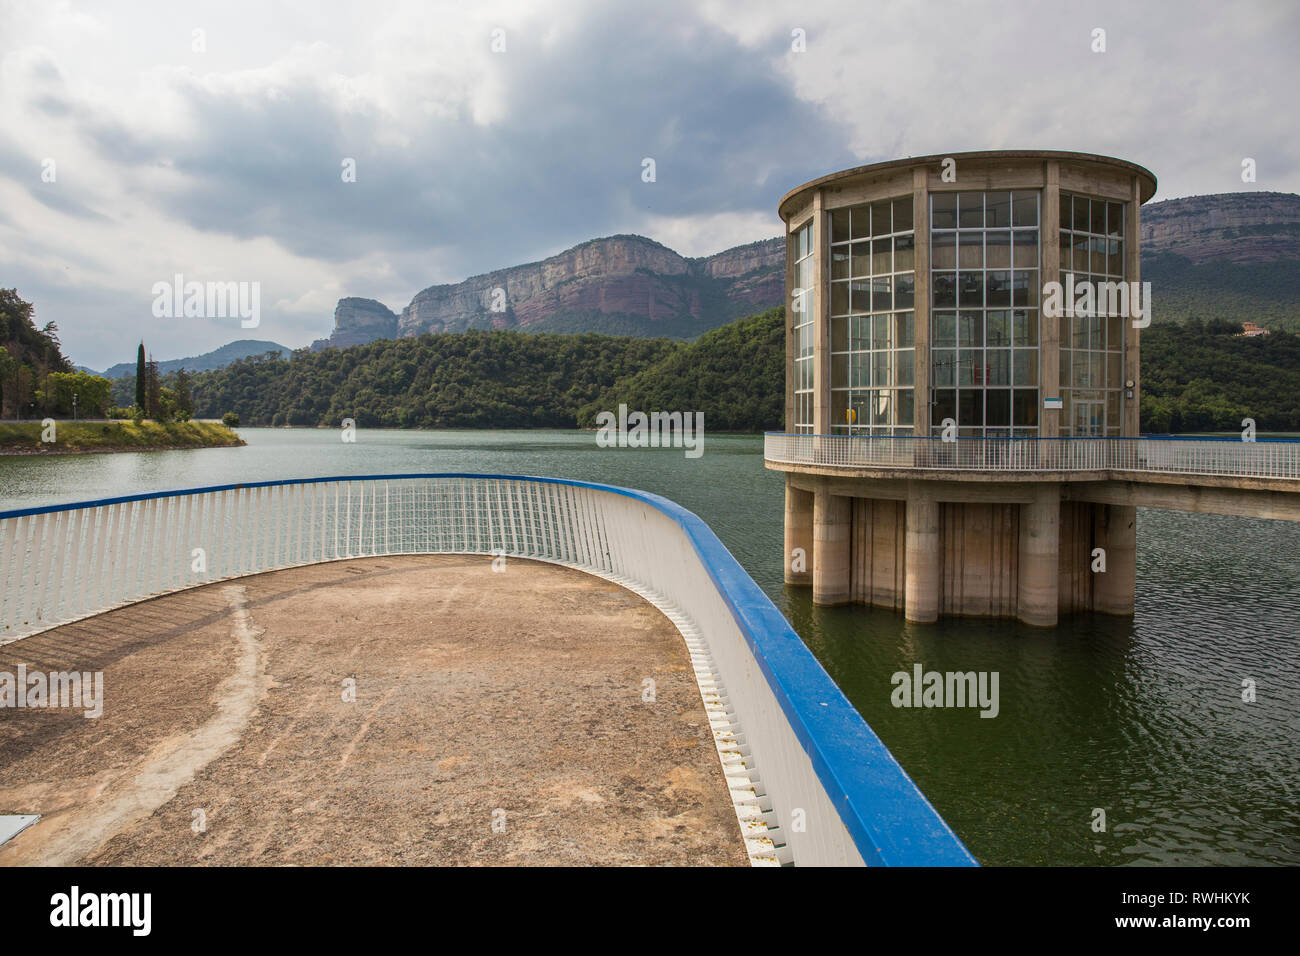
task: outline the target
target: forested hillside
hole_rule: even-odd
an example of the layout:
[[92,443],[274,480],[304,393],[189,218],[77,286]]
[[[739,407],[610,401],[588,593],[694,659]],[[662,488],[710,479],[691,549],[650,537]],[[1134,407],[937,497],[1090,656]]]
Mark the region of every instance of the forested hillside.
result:
[[[233,411],[244,425],[337,425],[345,416],[371,427],[593,427],[596,413],[625,404],[632,410],[703,412],[709,430],[759,432],[782,428],[784,368],[784,309],[777,308],[706,333],[693,343],[587,334],[573,336],[499,331],[438,334],[293,355],[291,359],[249,358],[217,371],[195,374],[193,390],[197,416],[214,417]],[[1260,431],[1300,431],[1300,337],[1278,333],[1254,338],[1239,337],[1237,324],[1192,320],[1158,323],[1142,333],[1143,431],[1150,432],[1237,431],[1243,418],[1254,418]]]
[[346,417],[365,427],[573,427],[578,409],[622,378],[652,365],[679,346],[667,340],[596,335],[533,335],[510,331],[470,331],[380,341],[344,349],[298,350],[289,359],[247,358],[219,370],[195,374],[193,392],[198,417],[219,417],[226,412],[236,412],[242,425],[337,425]]

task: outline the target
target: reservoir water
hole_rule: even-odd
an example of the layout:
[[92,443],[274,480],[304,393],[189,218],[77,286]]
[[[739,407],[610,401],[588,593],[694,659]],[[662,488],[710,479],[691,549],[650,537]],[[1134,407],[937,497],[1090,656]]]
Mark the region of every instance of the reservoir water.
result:
[[[359,431],[355,444],[344,444],[335,430],[240,429],[247,447],[190,451],[0,458],[0,508],[5,509],[150,491],[285,478],[420,472],[471,472],[558,476],[634,487],[662,494],[701,515],[784,613],[831,675],[982,864],[1125,865],[1300,864],[1300,523],[1144,510],[1138,512],[1137,607],[1132,620],[1078,615],[1047,631],[1004,621],[947,619],[933,625],[911,625],[895,612],[857,607],[813,608],[808,592],[781,583],[783,476],[763,468],[762,437],[706,435],[703,457],[688,460],[680,449],[597,449],[593,431]],[[1000,709],[993,719],[980,718],[978,709],[894,708],[891,676],[920,662],[927,671],[997,671]],[[1254,682],[1255,700],[1242,700],[1246,681]]]

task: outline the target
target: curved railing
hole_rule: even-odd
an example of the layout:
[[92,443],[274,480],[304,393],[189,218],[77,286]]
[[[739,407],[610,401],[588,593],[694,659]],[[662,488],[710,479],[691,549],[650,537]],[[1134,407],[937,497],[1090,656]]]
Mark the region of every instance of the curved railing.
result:
[[972,865],[974,860],[802,643],[795,631],[700,518],[667,499],[645,492],[573,481],[516,476],[420,474],[292,480],[163,492],[0,513],[0,643],[153,596],[262,571],[348,558],[417,553],[497,553],[573,566],[631,586],[683,617],[703,636],[721,684],[721,699],[740,727],[765,792],[754,795],[776,825],[790,857],[799,864]]
[[951,439],[904,436],[765,434],[765,459],[775,464],[814,465],[866,468],[1004,472],[1111,472],[1265,478],[1300,479],[1300,441],[1288,439],[1261,439],[1254,441],[1226,438],[1118,438],[996,438],[960,437]]

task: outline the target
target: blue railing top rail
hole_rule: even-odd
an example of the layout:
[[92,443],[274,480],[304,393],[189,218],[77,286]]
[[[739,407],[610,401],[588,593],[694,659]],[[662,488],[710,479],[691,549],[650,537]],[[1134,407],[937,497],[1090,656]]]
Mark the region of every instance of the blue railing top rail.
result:
[[683,529],[730,611],[829,797],[867,864],[903,866],[974,866],[977,862],[830,677],[777,608],[702,519],[677,503],[650,492],[577,480],[534,476],[467,473],[413,473],[272,480],[147,493],[0,512],[4,519],[170,497],[243,489],[350,481],[459,478],[527,481],[571,486],[619,494],[649,505],[675,521]]
[[938,436],[894,435],[864,435],[859,433],[841,434],[770,432],[764,432],[765,437],[830,438],[840,439],[844,438],[934,441],[952,442],[993,441],[1109,441],[1114,442],[1148,440],[1173,441],[1209,441],[1241,444],[1264,443],[1281,443],[1300,444],[1300,438],[1258,438],[1246,443],[1240,437],[1222,436],[1181,436],[1157,434],[1149,434],[1137,436],[963,436],[953,439],[944,439]]

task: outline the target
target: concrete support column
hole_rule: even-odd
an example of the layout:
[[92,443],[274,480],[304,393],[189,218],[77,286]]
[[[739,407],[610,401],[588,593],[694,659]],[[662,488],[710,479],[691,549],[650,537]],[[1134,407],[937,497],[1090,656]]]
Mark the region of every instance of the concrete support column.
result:
[[1106,573],[1093,572],[1093,609],[1098,612],[1117,615],[1132,615],[1134,611],[1136,569],[1136,508],[1113,505],[1094,505],[1097,512],[1094,539],[1096,546],[1105,550]]
[[1034,626],[1054,627],[1058,620],[1058,586],[1060,503],[1060,486],[1054,482],[1034,485],[1032,501],[1021,505],[1019,534],[1017,618],[1023,622]]
[[942,556],[940,534],[939,505],[933,494],[922,489],[915,482],[910,484],[906,503],[905,526],[905,617],[908,621],[927,623],[937,621],[940,602]]
[[785,563],[784,582],[791,585],[808,586],[813,583],[812,568],[815,560],[813,533],[814,493],[793,487],[787,477],[785,492],[785,518],[784,523]]
[[812,567],[813,603],[819,605],[834,605],[848,603],[851,597],[850,584],[852,498],[831,494],[822,487],[814,493],[813,520],[813,563]]

